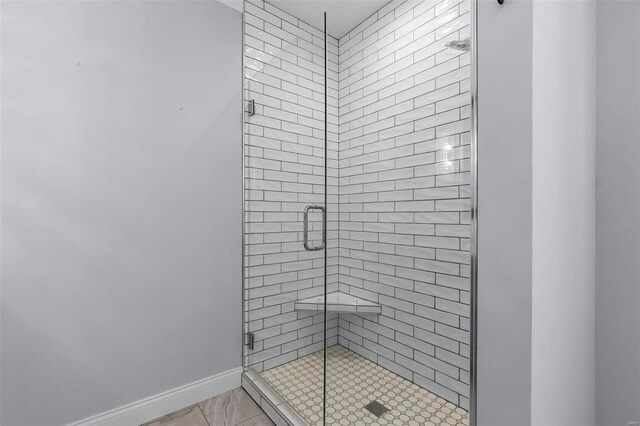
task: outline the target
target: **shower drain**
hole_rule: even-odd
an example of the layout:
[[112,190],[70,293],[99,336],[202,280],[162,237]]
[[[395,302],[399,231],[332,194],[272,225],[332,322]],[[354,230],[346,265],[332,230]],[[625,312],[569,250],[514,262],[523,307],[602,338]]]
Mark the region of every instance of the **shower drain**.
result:
[[363,407],[377,417],[381,416],[388,411],[390,410],[382,404],[375,400],[364,406],[366,407]]

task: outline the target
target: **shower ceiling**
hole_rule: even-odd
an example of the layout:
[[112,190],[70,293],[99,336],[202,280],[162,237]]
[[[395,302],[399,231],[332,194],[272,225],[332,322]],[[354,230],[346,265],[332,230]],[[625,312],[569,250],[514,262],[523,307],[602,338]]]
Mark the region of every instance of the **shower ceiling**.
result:
[[327,11],[327,33],[332,36],[339,39],[352,29],[369,17],[390,0],[272,0],[270,3],[309,24],[317,28],[323,28],[323,12]]

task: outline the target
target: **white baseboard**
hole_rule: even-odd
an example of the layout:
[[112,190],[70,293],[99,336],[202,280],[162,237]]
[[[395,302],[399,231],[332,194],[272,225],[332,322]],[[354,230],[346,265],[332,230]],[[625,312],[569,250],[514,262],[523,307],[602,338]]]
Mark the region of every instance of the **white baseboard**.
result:
[[242,368],[236,368],[153,396],[79,421],[66,426],[136,426],[181,409],[241,386]]

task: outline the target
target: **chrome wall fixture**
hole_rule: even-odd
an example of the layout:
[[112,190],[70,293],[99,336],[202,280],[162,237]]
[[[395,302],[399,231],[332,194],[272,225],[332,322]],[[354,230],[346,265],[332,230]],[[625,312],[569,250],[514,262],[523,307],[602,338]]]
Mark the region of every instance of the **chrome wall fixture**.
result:
[[470,38],[467,38],[463,40],[457,40],[451,41],[446,43],[446,47],[461,51],[469,52],[470,50]]

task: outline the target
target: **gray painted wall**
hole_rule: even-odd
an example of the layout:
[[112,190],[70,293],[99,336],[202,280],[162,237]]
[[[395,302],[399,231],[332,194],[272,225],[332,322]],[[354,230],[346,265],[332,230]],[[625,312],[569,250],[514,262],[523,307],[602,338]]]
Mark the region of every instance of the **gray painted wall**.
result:
[[241,366],[240,208],[241,204],[241,13],[214,2],[163,2],[4,2],[2,13],[2,161],[1,165],[2,421],[3,426],[63,424]]
[[530,418],[531,366],[531,351],[532,167],[531,163],[532,119],[532,4],[528,1],[507,1],[502,9],[495,1],[478,1],[478,153],[479,217],[478,242],[479,248],[478,283],[478,426],[508,426],[528,424]]
[[640,84],[640,3],[636,1],[598,1],[597,66],[596,222],[596,240],[597,248],[596,277],[596,413],[598,426],[627,425],[627,421],[640,421],[640,312],[638,308],[640,301],[640,202]]
[[[533,6],[533,145],[532,149],[533,195],[532,372],[532,424],[539,426],[595,425],[595,232],[595,23],[595,1],[534,1]],[[571,39],[571,48],[557,41]]]
[[[595,298],[593,270],[595,248],[593,211],[594,207],[595,61],[595,4],[591,2],[550,2],[510,1],[501,7],[494,1],[480,1],[478,9],[479,99],[478,106],[479,216],[478,425],[594,425],[594,315]],[[557,40],[574,39],[570,49]]]

